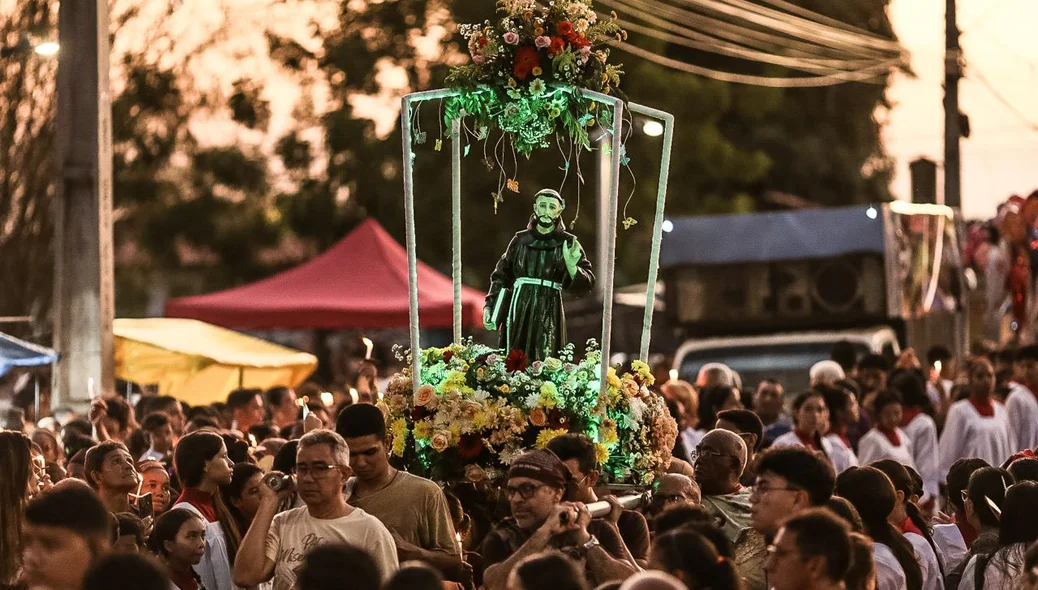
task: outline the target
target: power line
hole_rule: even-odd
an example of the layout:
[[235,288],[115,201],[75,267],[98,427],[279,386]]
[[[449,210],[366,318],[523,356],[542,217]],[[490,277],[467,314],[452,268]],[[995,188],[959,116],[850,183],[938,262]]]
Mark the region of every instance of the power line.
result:
[[977,68],[972,68],[972,73],[992,94],[1000,102],[1015,115],[1032,131],[1038,132],[1038,124],[1031,122],[1027,116],[1013,105]]

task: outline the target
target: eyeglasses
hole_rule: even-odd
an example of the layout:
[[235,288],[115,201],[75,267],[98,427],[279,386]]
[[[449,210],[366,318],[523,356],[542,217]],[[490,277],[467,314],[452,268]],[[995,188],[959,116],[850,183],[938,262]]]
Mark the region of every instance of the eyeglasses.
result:
[[538,490],[546,486],[543,484],[538,485],[532,484],[523,484],[519,486],[506,486],[503,488],[506,498],[510,500],[517,494],[523,499],[527,500],[533,497]]
[[321,479],[329,476],[331,472],[339,469],[338,465],[316,464],[312,465],[302,464],[296,467],[296,475],[301,478],[310,475],[315,479]]
[[704,457],[713,457],[717,458],[722,457],[730,457],[732,456],[710,449],[703,449],[698,446],[690,452],[690,458],[693,463]]

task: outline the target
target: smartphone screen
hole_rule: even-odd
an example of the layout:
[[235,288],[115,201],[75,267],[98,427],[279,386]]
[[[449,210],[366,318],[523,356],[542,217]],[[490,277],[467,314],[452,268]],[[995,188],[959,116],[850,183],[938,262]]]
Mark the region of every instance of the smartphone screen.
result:
[[143,519],[154,516],[153,507],[153,494],[149,492],[139,496],[137,504],[139,518]]

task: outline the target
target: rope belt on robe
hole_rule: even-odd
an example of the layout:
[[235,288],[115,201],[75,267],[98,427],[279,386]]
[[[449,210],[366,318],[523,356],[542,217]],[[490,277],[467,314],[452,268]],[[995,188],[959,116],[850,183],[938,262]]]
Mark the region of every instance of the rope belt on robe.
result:
[[519,277],[514,280],[513,289],[508,315],[506,319],[506,353],[511,350],[511,342],[512,336],[511,325],[515,312],[520,293],[525,286],[539,286],[553,289],[561,293],[563,284],[553,281],[528,277]]

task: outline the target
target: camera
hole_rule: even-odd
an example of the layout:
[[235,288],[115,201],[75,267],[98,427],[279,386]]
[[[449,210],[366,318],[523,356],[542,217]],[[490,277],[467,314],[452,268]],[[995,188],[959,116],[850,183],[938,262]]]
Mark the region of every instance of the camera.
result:
[[263,477],[262,482],[268,487],[274,491],[279,492],[291,487],[293,484],[293,479],[291,475],[288,475],[278,471],[271,471]]

